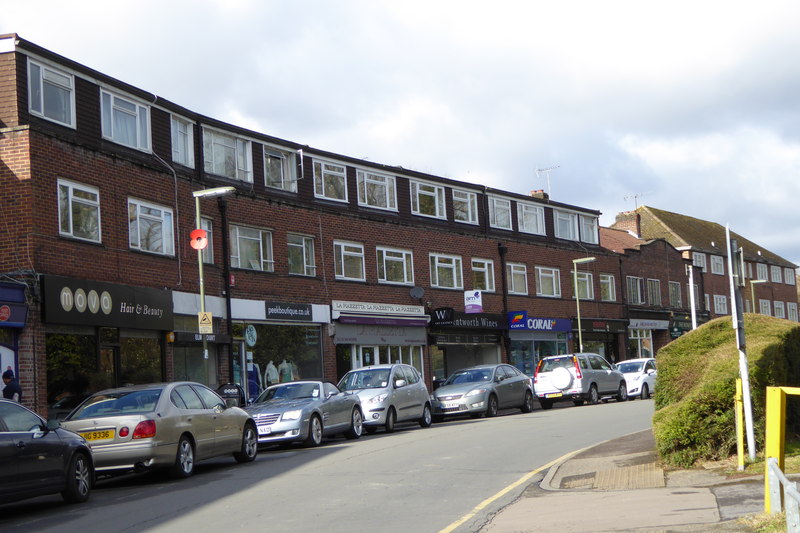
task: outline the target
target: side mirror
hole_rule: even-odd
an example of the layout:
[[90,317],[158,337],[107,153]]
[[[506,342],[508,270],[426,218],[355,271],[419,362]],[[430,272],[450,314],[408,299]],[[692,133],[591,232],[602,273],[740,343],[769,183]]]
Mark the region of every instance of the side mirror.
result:
[[402,379],[397,379],[395,382],[395,388],[400,388],[406,386],[407,383],[406,380]]
[[46,426],[47,430],[51,431],[57,429],[61,427],[61,423],[59,419],[55,418],[47,420]]
[[337,394],[337,392],[333,391],[329,391],[325,396],[326,401],[328,399],[329,399]]

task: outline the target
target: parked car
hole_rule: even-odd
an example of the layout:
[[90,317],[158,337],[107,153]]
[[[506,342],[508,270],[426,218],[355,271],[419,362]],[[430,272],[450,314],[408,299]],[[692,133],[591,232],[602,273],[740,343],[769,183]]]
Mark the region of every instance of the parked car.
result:
[[84,400],[85,400],[88,395],[68,395],[57,400],[48,407],[48,420],[56,419],[58,420],[62,420],[76,407]]
[[47,423],[39,415],[19,404],[6,399],[0,399],[0,475],[0,502],[5,503],[42,495],[59,493],[68,504],[87,501],[94,483],[94,464],[90,446],[84,438],[60,427],[58,421]]
[[417,421],[423,428],[431,426],[432,418],[430,398],[426,385],[416,369],[410,365],[400,364],[385,364],[365,367],[350,371],[338,383],[339,390],[356,393],[359,397],[364,414],[363,424],[366,431],[372,433],[382,426],[386,432],[394,432],[396,422]]
[[575,405],[582,405],[587,401],[591,404],[597,404],[603,396],[615,396],[617,401],[627,401],[627,385],[623,374],[617,370],[600,355],[591,353],[579,353],[545,357],[540,360],[534,376],[534,390],[543,409],[550,409],[555,401],[573,401]]
[[257,423],[258,439],[259,444],[301,442],[308,446],[319,446],[324,436],[343,434],[350,439],[356,439],[361,436],[363,429],[363,413],[358,395],[341,391],[332,383],[324,381],[300,380],[270,386],[264,390],[246,410]]
[[193,475],[196,461],[232,453],[238,463],[252,462],[257,456],[257,436],[255,422],[245,411],[237,407],[228,407],[219,395],[202,384],[190,382],[175,382],[132,386],[101,391],[92,395],[62,421],[62,425],[87,439],[92,445],[97,472],[140,471],[157,468],[169,468],[173,476],[185,478]]
[[475,418],[482,416],[492,417],[496,415],[499,409],[516,407],[527,413],[533,411],[533,391],[530,378],[511,365],[502,364],[476,366],[459,370],[453,373],[432,395],[433,416],[435,420],[450,416],[467,414]]
[[657,372],[655,358],[642,358],[640,359],[631,359],[616,364],[615,368],[624,374],[628,388],[627,392],[629,401],[638,397],[644,400],[650,398],[651,393],[655,391]]

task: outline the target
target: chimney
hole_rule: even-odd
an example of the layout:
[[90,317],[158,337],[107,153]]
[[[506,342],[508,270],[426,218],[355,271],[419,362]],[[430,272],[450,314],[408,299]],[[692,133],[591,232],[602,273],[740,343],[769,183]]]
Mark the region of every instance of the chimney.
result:
[[542,189],[538,189],[540,190],[536,190],[530,191],[530,195],[533,199],[534,198],[545,200],[549,200],[549,195]]
[[626,212],[618,213],[614,223],[611,227],[615,229],[626,231],[633,234],[638,238],[641,238],[641,218],[638,212],[634,211],[628,211]]

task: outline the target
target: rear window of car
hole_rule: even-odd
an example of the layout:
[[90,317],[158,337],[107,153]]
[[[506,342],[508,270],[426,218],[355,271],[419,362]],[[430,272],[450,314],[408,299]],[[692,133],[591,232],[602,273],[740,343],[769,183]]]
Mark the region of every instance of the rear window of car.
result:
[[541,361],[541,365],[540,372],[551,372],[557,368],[574,368],[574,361],[573,356],[564,356],[562,357],[548,358]]
[[90,418],[147,413],[154,410],[160,397],[162,389],[145,389],[147,390],[123,391],[107,394],[97,394],[92,396],[73,413],[68,420],[77,420]]

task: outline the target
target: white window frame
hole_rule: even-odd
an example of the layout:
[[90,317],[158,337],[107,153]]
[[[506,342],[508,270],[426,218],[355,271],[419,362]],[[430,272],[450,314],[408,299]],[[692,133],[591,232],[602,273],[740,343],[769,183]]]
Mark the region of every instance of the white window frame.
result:
[[[478,225],[477,196],[475,192],[453,189],[452,192],[452,199],[454,215],[454,221],[462,223]],[[465,218],[459,218],[459,213],[465,213]],[[463,209],[457,208],[458,205],[464,205]]]
[[[236,225],[230,225],[231,259],[231,267],[254,271],[273,272],[274,268],[273,242],[272,231],[265,229]],[[245,265],[241,255],[242,241],[255,241],[258,245],[258,259],[249,259]]]
[[682,306],[681,283],[676,281],[669,281],[668,283],[670,306],[674,308],[681,308]]
[[540,206],[521,202],[517,202],[517,206],[518,228],[520,232],[538,235],[546,235],[545,221],[544,216],[544,208]]
[[717,255],[710,255],[710,259],[711,273],[718,275],[725,275],[724,261],[724,257]]
[[[110,91],[102,88],[100,92],[101,104],[101,126],[103,138],[118,144],[130,147],[145,152],[150,152],[151,141],[150,120],[150,107],[134,98]],[[131,142],[121,137],[122,133],[115,123],[118,116],[133,118],[135,125],[135,139]]]
[[796,283],[796,271],[793,269],[785,266],[784,271],[784,280],[785,284],[794,286]]
[[780,266],[772,265],[770,267],[770,280],[774,283],[783,283],[782,273],[782,269]]
[[[542,297],[561,297],[560,276],[560,270],[557,268],[541,266],[535,266],[536,286],[536,295]],[[550,285],[552,288],[552,292],[545,292],[544,289],[548,287],[548,280]]]
[[645,303],[644,296],[644,280],[642,277],[632,276],[626,276],[626,284],[628,300],[628,303],[634,305],[641,305]]
[[[397,211],[397,204],[396,185],[395,178],[392,176],[381,174],[368,170],[356,169],[358,196],[358,204],[367,207],[392,211]],[[377,191],[382,189],[382,193],[374,194],[368,194],[368,190]]]
[[580,238],[582,242],[594,244],[598,244],[599,240],[598,218],[594,216],[584,215],[579,215],[580,233]]
[[[495,290],[493,261],[488,259],[476,258],[472,258],[471,263],[471,267],[473,275],[472,279],[473,283],[472,289],[476,290],[480,290],[483,292],[494,292]],[[480,283],[476,282],[475,276],[475,272],[483,274],[485,282],[482,287]]]
[[[422,216],[440,219],[446,219],[445,190],[443,186],[413,180],[409,180],[410,188],[411,210],[414,215]],[[434,213],[423,212],[422,207],[423,202],[422,198],[432,199],[434,203]]]
[[798,323],[798,306],[796,302],[787,302],[787,319]]
[[773,317],[780,318],[785,318],[785,306],[783,301],[774,301],[773,303],[774,313]]
[[[129,244],[130,248],[143,252],[169,256],[175,256],[174,235],[174,216],[171,208],[132,198],[128,198],[128,214]],[[144,220],[161,226],[161,250],[150,248],[143,246],[142,237],[142,224]],[[141,212],[147,210],[146,214]]]
[[[490,196],[488,197],[489,209],[489,222],[490,226],[497,229],[512,230],[512,218],[511,203],[509,199]],[[507,220],[507,224],[504,224],[505,220],[501,220],[500,216]]]
[[728,300],[727,296],[723,295],[716,295],[716,293],[713,297],[714,301],[714,313],[717,315],[728,315]]
[[[413,262],[413,252],[408,250],[378,246],[376,250],[378,273],[378,281],[383,284],[406,285],[413,285],[414,281]],[[400,265],[402,268],[402,280],[390,280],[387,275],[390,270],[389,265]]]
[[[462,259],[460,256],[433,253],[429,253],[431,284],[432,287],[446,289],[463,289],[463,282]],[[448,272],[453,282],[451,286],[443,282],[447,279]]]
[[702,269],[703,273],[707,271],[707,267],[706,254],[701,252],[693,252],[692,257],[693,261],[693,265],[697,267]]
[[[102,238],[101,229],[101,216],[99,192],[98,188],[66,180],[58,179],[58,209],[59,231],[60,235],[86,241],[100,243]],[[96,237],[88,237],[77,234],[73,216],[76,208],[84,210],[93,210],[96,214],[92,217],[96,222]]]
[[527,269],[526,265],[521,263],[512,263],[510,262],[506,264],[507,271],[508,289],[508,294],[524,295],[528,295]]
[[[287,233],[287,261],[289,264],[289,275],[304,276],[308,276],[312,277],[316,275],[315,254],[315,243],[314,238],[310,236],[292,233]],[[297,271],[292,272],[292,264],[289,260],[292,255],[290,251],[299,252],[302,265],[295,265],[303,272]]]
[[594,300],[593,274],[591,272],[583,271],[571,272],[577,281],[577,288],[573,288],[577,291],[579,300]]
[[578,214],[576,213],[554,209],[554,223],[555,237],[562,239],[574,241],[578,241],[579,239]]
[[[263,147],[264,183],[265,187],[295,193],[297,188],[296,153],[274,146],[265,144]],[[280,175],[277,180],[270,181],[270,170],[272,167],[269,163],[272,159],[277,160],[277,167],[280,171]]]
[[[365,261],[364,248],[363,244],[359,243],[343,241],[334,241],[335,271],[335,277],[340,280],[361,281],[365,281]],[[346,274],[348,270],[345,266],[352,263],[354,260],[358,261],[360,269],[360,276],[356,277],[350,277]]]
[[172,162],[191,168],[195,168],[194,151],[194,123],[179,116],[175,115],[171,115],[171,128]]
[[[204,126],[202,127],[203,145],[204,172],[233,179],[248,183],[253,183],[252,158],[252,143],[246,139],[230,133]],[[220,162],[214,147],[219,147],[225,152],[232,151],[234,163],[234,169],[225,169],[225,157]]]
[[[75,129],[76,125],[75,112],[75,89],[74,76],[66,71],[54,68],[44,63],[28,58],[28,78],[29,112],[34,115],[59,124]],[[64,121],[58,118],[52,110],[48,110],[46,94],[48,85],[52,89],[68,93],[68,101],[64,107],[68,115]],[[35,69],[39,71],[37,75],[33,74]],[[37,87],[39,94],[35,94]]]
[[771,312],[772,306],[771,301],[767,299],[759,299],[759,313],[766,316],[771,316]]
[[[601,301],[607,301],[612,302],[616,301],[615,277],[610,274],[604,274],[599,274],[600,291]],[[609,293],[611,298],[606,298],[604,294]],[[606,286],[606,291],[602,290]]]
[[[321,159],[313,158],[312,164],[314,179],[314,194],[316,198],[339,202],[348,202],[347,174],[347,169],[346,165]],[[341,195],[328,193],[335,192],[339,183],[341,186]]]
[[204,217],[201,217],[201,227],[206,231],[207,239],[207,246],[201,250],[202,261],[207,264],[214,264],[213,243],[213,226],[212,219]]
[[765,281],[769,279],[768,272],[768,267],[766,264],[762,263],[757,263],[757,279],[764,280],[766,280]]
[[661,290],[661,285],[660,280],[656,279],[648,278],[646,283],[647,287],[647,300],[650,306],[656,306],[660,307],[662,305]]

